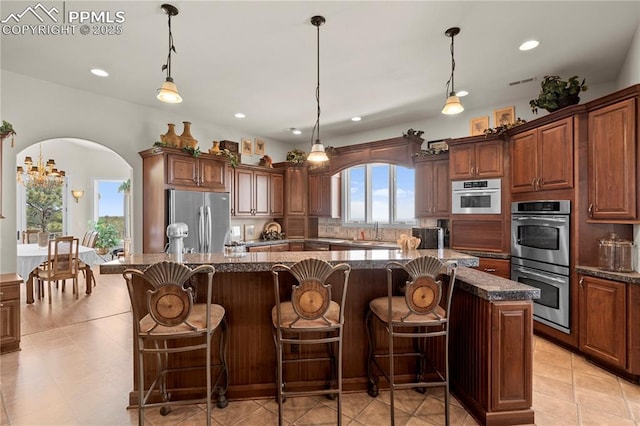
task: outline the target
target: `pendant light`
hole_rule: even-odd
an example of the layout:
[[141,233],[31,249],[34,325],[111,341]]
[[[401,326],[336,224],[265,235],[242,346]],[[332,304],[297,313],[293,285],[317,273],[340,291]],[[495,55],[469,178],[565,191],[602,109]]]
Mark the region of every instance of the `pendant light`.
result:
[[[320,53],[319,55],[320,47],[320,35],[319,37],[320,30],[320,26],[327,22],[323,16],[313,16],[311,20],[312,25],[316,26],[317,30],[317,81],[316,92],[317,114],[317,119],[311,135],[312,145],[311,151],[307,158],[308,161],[313,162],[321,162],[328,161],[328,158],[320,139],[320,100],[319,101],[320,93]],[[317,135],[316,139],[313,137]]]
[[[456,27],[452,27],[445,31],[445,35],[451,38],[451,44],[450,48],[451,56],[451,74],[447,84],[447,100],[442,110],[442,114],[451,115],[460,113],[465,110],[463,106],[460,102],[459,98],[456,94],[454,86],[454,72],[455,68],[454,49],[454,36],[460,34],[460,28]],[[449,85],[451,85],[451,89],[449,92]]]
[[168,4],[163,4],[161,7],[168,16],[169,40],[169,50],[167,59],[167,63],[162,66],[162,71],[167,70],[167,76],[160,89],[158,89],[157,99],[166,103],[181,103],[182,99],[171,76],[171,57],[172,51],[177,53],[173,42],[173,38],[171,28],[171,17],[176,16],[179,12],[175,6]]

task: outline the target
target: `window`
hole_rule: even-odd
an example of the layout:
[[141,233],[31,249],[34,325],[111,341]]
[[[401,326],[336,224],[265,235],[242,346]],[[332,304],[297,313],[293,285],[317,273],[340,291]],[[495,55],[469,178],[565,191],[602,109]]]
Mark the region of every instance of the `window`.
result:
[[342,194],[345,223],[372,223],[377,222],[383,224],[415,224],[414,214],[415,176],[413,169],[387,164],[373,163],[354,167],[342,171],[342,178],[343,183]]
[[117,230],[120,237],[124,237],[125,229],[124,198],[124,193],[119,190],[123,183],[123,180],[95,180],[95,189],[94,193],[96,194],[94,214],[94,221],[103,220],[104,222],[113,224]]

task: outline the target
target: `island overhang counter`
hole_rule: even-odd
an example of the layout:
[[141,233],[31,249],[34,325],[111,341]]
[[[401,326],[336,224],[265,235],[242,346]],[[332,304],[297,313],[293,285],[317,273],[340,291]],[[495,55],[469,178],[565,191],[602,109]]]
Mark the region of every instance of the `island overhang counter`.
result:
[[[226,257],[221,254],[184,254],[183,262],[188,265],[212,264],[216,270],[214,277],[214,301],[224,306],[229,326],[228,354],[229,378],[227,397],[231,400],[275,396],[275,350],[271,330],[271,310],[275,302],[271,266],[278,263],[289,265],[303,259],[312,257],[325,260],[332,264],[344,262],[351,266],[345,318],[343,365],[343,386],[345,391],[365,391],[367,387],[367,338],[365,319],[369,300],[386,295],[386,263],[393,260],[403,262],[419,256],[430,255],[445,261],[453,260],[459,264],[452,303],[450,341],[450,374],[451,390],[471,414],[482,424],[534,424],[532,405],[532,300],[541,297],[538,289],[498,277],[470,268],[478,265],[478,258],[446,249],[442,250],[416,250],[406,253],[399,250],[370,250],[299,252],[253,252],[240,257]],[[120,274],[128,268],[143,269],[150,264],[171,259],[165,254],[136,254],[99,265],[101,274]],[[293,387],[310,382],[322,383],[328,375],[325,366],[306,365],[290,373],[286,384]],[[186,373],[168,383],[174,398],[189,397],[203,386],[203,378],[195,374]],[[133,372],[133,388],[129,396],[130,405],[137,405],[137,372]],[[413,372],[414,366],[408,362],[403,371],[408,378]],[[181,359],[174,362],[186,365],[194,361]],[[380,329],[380,343],[386,341],[385,333]],[[145,302],[142,290],[137,303]],[[386,383],[381,379],[379,386],[385,390]]]

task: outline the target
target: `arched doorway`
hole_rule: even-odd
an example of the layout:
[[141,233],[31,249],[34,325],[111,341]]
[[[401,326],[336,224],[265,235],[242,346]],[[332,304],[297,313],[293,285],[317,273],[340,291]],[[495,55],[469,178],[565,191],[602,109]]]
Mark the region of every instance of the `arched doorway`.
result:
[[[107,147],[91,141],[72,138],[57,138],[43,141],[32,145],[16,154],[16,165],[24,167],[24,159],[28,156],[36,163],[40,157],[45,164],[51,157],[59,170],[64,170],[66,175],[59,189],[59,219],[61,223],[51,224],[54,232],[81,237],[101,216],[120,216],[122,238],[126,228],[130,233],[131,225],[131,213],[124,204],[125,193],[117,194],[117,190],[124,182],[131,182],[132,168],[122,157]],[[34,221],[30,216],[27,204],[30,193],[28,185],[17,183],[16,198],[16,222],[18,239],[24,229],[35,226]],[[106,193],[100,191],[111,191]]]

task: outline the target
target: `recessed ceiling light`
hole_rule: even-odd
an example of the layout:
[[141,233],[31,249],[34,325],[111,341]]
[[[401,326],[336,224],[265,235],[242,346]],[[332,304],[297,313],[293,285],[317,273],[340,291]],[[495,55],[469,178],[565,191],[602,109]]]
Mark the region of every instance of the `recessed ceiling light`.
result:
[[247,116],[243,113],[239,112],[234,115],[237,118],[244,118]]
[[527,41],[526,41],[519,46],[519,50],[524,51],[532,50],[532,49],[536,48],[539,44],[540,43],[536,40],[529,40]]
[[361,121],[362,118],[358,116],[354,116],[356,117],[352,117],[351,120],[352,121],[356,122]]
[[105,77],[109,76],[109,73],[106,71],[102,69],[94,68],[95,69],[91,69],[90,72],[95,75],[101,77]]
[[301,130],[297,129],[293,129],[292,132],[292,133],[296,135],[300,135],[302,133]]
[[469,92],[465,90],[460,90],[462,91],[457,91],[456,94],[458,97],[463,97],[468,95],[469,93]]

